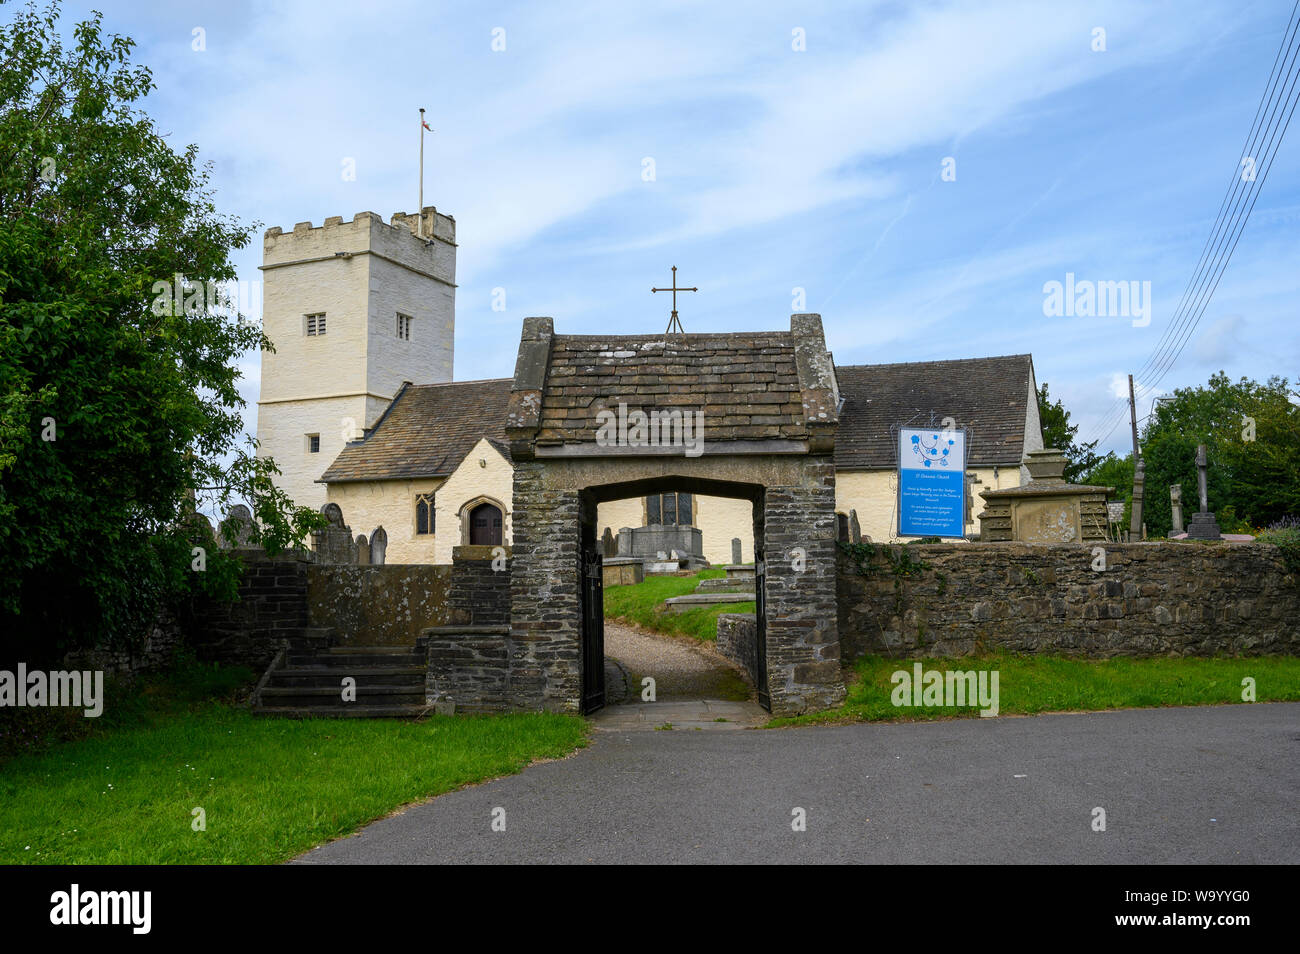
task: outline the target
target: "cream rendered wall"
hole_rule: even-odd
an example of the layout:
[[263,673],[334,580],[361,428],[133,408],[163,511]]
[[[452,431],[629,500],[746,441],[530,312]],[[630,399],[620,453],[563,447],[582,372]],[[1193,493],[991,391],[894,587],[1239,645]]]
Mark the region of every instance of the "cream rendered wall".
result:
[[[388,537],[386,563],[439,563],[435,556],[437,535],[416,535],[415,496],[419,494],[437,490],[444,481],[440,478],[417,480],[400,480],[328,484],[328,501],[340,505],[345,523],[351,528],[354,537],[363,533],[369,538],[375,528],[382,525]],[[438,521],[434,528],[442,531],[443,525]]]
[[435,498],[437,539],[434,550],[434,563],[451,564],[453,548],[469,541],[462,531],[462,517],[465,506],[481,497],[489,498],[503,507],[503,544],[511,545],[511,527],[513,472],[511,464],[485,439],[481,439],[439,489]]
[[[257,427],[261,455],[273,457],[283,472],[277,483],[300,505],[319,507],[328,496],[317,480],[349,439],[356,439],[379,418],[404,380],[422,384],[451,380],[453,359],[455,251],[454,221],[429,210],[425,217],[431,242],[415,237],[405,217],[396,216],[391,226],[372,213],[358,213],[349,223],[333,216],[318,228],[305,221],[289,232],[269,228],[264,237],[263,327],[277,350],[263,353]],[[323,312],[328,316],[325,336],[305,335],[305,315]],[[413,317],[411,340],[396,338],[396,314],[400,311]],[[306,434],[320,433],[321,452],[308,454]]]
[[737,537],[741,539],[742,562],[753,562],[753,505],[747,500],[704,496],[696,498],[695,526],[703,532],[703,546],[705,558],[716,567],[732,563],[731,540]]
[[[836,511],[846,514],[856,509],[861,533],[876,542],[897,541],[897,483],[895,470],[847,471],[841,470],[836,473]],[[977,532],[978,518],[986,502],[978,494],[984,490],[1012,487],[1021,485],[1021,468],[1011,465],[1002,467],[985,467],[969,468],[967,473],[975,476],[979,482],[974,485],[972,492],[972,508],[968,516],[967,533]]]

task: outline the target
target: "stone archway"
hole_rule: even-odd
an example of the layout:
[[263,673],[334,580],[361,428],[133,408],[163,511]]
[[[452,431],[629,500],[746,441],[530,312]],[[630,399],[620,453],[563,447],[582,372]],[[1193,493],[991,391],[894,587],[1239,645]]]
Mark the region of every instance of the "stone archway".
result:
[[[579,530],[581,577],[580,591],[581,709],[587,713],[604,705],[603,624],[603,575],[600,571],[603,555],[598,533],[598,508],[601,503],[662,493],[690,493],[699,496],[721,497],[748,501],[752,507],[752,527],[756,574],[756,647],[753,677],[760,705],[771,711],[766,649],[764,518],[764,489],[761,485],[687,476],[676,473],[586,487],[579,491]],[[593,681],[601,685],[593,690]]]
[[[525,320],[507,422],[513,466],[510,657],[508,690],[515,706],[569,711],[583,708],[583,556],[596,550],[596,506],[605,495],[631,496],[670,488],[753,500],[765,547],[765,575],[760,586],[766,617],[766,690],[772,713],[786,715],[832,707],[844,698],[836,620],[834,470],[832,456],[839,398],[818,315],[795,315],[789,332],[712,335],[632,336],[557,336],[548,317]],[[659,416],[692,414],[698,431],[688,436],[680,422],[670,441],[608,440],[611,417],[622,421],[630,404],[650,408]]]

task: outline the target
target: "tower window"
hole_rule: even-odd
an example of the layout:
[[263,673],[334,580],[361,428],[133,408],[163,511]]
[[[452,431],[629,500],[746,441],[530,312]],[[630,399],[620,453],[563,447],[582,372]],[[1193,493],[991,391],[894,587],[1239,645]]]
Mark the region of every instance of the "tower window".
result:
[[434,493],[416,495],[416,535],[435,534],[435,516]]
[[306,315],[306,336],[322,336],[326,334],[326,313],[318,313]]
[[693,525],[693,506],[692,495],[688,493],[667,493],[653,495],[646,498],[646,525],[677,525],[688,526]]
[[307,439],[308,449],[309,453],[320,453],[320,434],[308,434]]
[[399,313],[396,316],[396,335],[399,339],[406,340],[410,340],[411,334],[412,317]]

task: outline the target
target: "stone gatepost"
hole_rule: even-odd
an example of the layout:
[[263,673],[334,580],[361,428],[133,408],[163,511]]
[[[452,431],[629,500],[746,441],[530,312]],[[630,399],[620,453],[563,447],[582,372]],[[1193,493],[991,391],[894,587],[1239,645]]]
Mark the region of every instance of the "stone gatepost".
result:
[[810,458],[804,465],[809,484],[796,487],[768,487],[764,493],[765,609],[766,629],[765,642],[771,711],[775,715],[790,715],[836,706],[845,699],[837,626],[836,544],[837,515],[834,510],[835,478],[832,462]]
[[542,483],[544,463],[516,460],[513,477],[513,554],[510,564],[511,637],[509,695],[515,707],[572,712],[579,711],[581,688],[581,621],[578,568],[580,555],[580,490],[547,490]]

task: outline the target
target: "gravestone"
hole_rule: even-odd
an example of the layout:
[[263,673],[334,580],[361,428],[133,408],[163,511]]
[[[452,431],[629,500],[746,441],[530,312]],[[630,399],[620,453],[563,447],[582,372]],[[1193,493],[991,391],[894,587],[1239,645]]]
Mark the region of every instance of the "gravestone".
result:
[[849,532],[850,542],[856,544],[861,543],[861,533],[859,521],[855,509],[851,509],[849,517]]
[[1213,514],[1208,509],[1206,469],[1208,465],[1206,444],[1201,444],[1197,446],[1196,459],[1200,511],[1193,515],[1187,530],[1187,539],[1216,540],[1221,539],[1222,535]]
[[370,562],[370,549],[366,535],[362,534],[357,536],[356,540],[357,562],[358,565],[368,565]]
[[1180,484],[1174,484],[1169,487],[1171,500],[1172,528],[1170,532],[1170,536],[1178,535],[1184,532],[1183,517],[1181,499],[1181,488]]
[[607,526],[604,530],[601,539],[601,552],[604,557],[612,557],[616,555],[617,551],[617,546],[611,529]]
[[740,564],[742,561],[742,542],[740,538],[733,538],[731,542],[731,560],[732,564]]
[[338,504],[331,502],[321,506],[321,512],[329,524],[324,528],[313,532],[313,546],[319,562],[325,564],[357,564],[356,542],[353,538],[349,527],[345,525],[341,509]]
[[219,537],[219,545],[222,549],[254,547],[252,540],[254,529],[254,525],[251,512],[247,506],[242,504],[237,504],[231,508],[226,519],[222,522]]
[[372,531],[370,536],[369,561],[371,565],[384,565],[386,561],[387,535],[382,525]]

